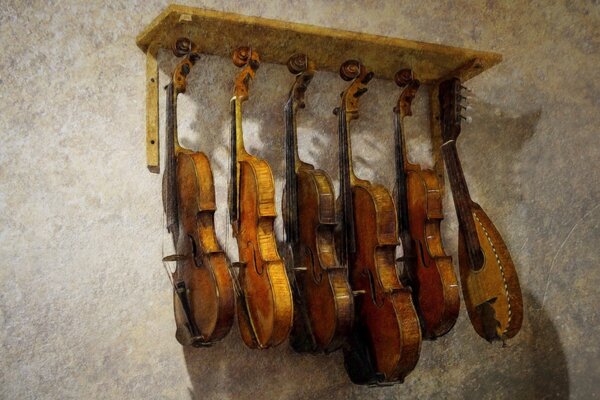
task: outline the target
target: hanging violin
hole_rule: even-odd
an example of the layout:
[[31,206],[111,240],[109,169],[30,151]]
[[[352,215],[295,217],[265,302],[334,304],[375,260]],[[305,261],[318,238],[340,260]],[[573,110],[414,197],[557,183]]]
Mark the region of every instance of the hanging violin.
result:
[[186,91],[187,77],[199,56],[195,46],[187,39],[179,39],[174,49],[176,55],[185,57],[174,70],[172,81],[167,87],[167,96],[166,167],[164,175],[163,191],[168,230],[172,233],[177,255],[166,258],[177,261],[177,267],[172,276],[174,289],[174,305],[177,328],[176,338],[183,345],[206,346],[224,337],[230,330],[234,318],[235,297],[228,259],[218,243],[214,225],[214,214],[216,210],[215,195],[212,171],[208,159],[204,153],[191,151],[180,146],[177,133],[177,95]]
[[249,82],[255,75],[260,63],[258,53],[247,47],[241,47],[234,51],[233,62],[243,70],[236,76],[234,96],[231,100],[231,176],[229,202],[230,221],[238,244],[240,263],[238,277],[242,294],[244,310],[238,310],[238,319],[243,340],[250,347],[266,348],[280,344],[288,337],[293,322],[293,308],[291,291],[284,264],[278,253],[273,225],[276,217],[275,202],[275,187],[270,167],[267,162],[248,153],[244,146],[242,127],[242,103],[248,99]]
[[359,61],[350,60],[341,65],[340,76],[351,84],[342,94],[341,105],[336,111],[338,118],[340,191],[341,215],[341,236],[340,257],[343,264],[348,266],[352,289],[365,293],[356,299],[356,312],[355,329],[350,338],[350,346],[344,349],[345,366],[353,383],[370,384],[400,382],[414,369],[419,357],[421,344],[421,332],[418,318],[412,300],[410,288],[404,287],[398,277],[395,265],[395,252],[398,241],[395,206],[389,191],[382,186],[357,178],[352,167],[352,152],[348,125],[351,120],[358,118],[358,100],[367,90],[366,86],[373,76]]
[[471,199],[457,151],[456,141],[461,131],[461,119],[465,118],[460,112],[467,107],[460,103],[466,98],[462,95],[462,87],[459,79],[453,78],[440,83],[439,98],[441,110],[442,151],[452,191],[459,224],[459,264],[462,288],[465,302],[472,325],[479,335],[489,341],[513,338],[521,328],[523,312],[522,295],[516,271],[509,252],[499,232],[482,208]]
[[403,252],[402,262],[409,276],[416,308],[420,317],[423,334],[425,338],[435,338],[448,332],[456,322],[460,306],[458,283],[453,269],[452,260],[444,251],[440,228],[440,224],[443,219],[442,193],[440,183],[434,171],[427,169],[422,169],[420,165],[411,163],[408,159],[404,125],[404,117],[412,115],[411,105],[420,85],[419,81],[414,78],[411,70],[402,69],[395,76],[395,82],[402,90],[394,110],[396,174],[396,196],[397,216]]
[[298,351],[332,351],[340,347],[345,337],[351,330],[354,314],[354,305],[352,293],[348,282],[347,269],[337,261],[334,231],[336,226],[335,193],[331,180],[325,172],[299,159],[296,124],[296,109],[305,107],[304,98],[305,92],[314,74],[315,66],[304,54],[295,54],[288,60],[287,67],[296,77],[285,106],[286,158],[286,178],[283,211],[286,239],[286,245],[289,250],[286,260],[295,277],[295,320],[290,341],[293,348]]

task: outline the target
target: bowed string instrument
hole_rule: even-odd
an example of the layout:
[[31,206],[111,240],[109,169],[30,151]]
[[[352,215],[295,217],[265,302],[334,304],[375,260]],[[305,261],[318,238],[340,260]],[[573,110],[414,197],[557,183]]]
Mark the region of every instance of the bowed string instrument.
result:
[[291,346],[298,351],[333,351],[341,346],[345,337],[351,330],[354,314],[354,305],[352,293],[348,282],[347,269],[337,260],[334,232],[336,226],[335,193],[330,177],[323,171],[301,160],[298,153],[296,122],[296,113],[299,108],[304,108],[305,92],[314,74],[315,66],[305,54],[295,54],[287,61],[288,69],[296,77],[285,106],[286,175],[283,211],[286,239],[286,246],[289,250],[286,260],[295,279],[295,320],[291,335]]
[[462,94],[463,88],[459,79],[453,78],[440,83],[439,98],[441,109],[442,152],[453,194],[454,202],[459,223],[459,268],[464,297],[469,317],[474,328],[479,335],[489,341],[498,340],[504,341],[515,336],[521,328],[523,314],[522,295],[515,267],[507,247],[496,228],[481,206],[471,199],[457,151],[456,141],[461,131],[461,119],[465,118],[460,112],[467,108],[460,102],[466,99]]
[[177,254],[165,258],[165,261],[176,261],[177,265],[172,277],[174,289],[174,305],[177,328],[176,338],[183,345],[206,346],[224,337],[229,331],[233,322],[235,303],[235,297],[229,262],[217,239],[214,224],[214,215],[216,208],[213,176],[209,161],[204,153],[191,151],[180,146],[177,133],[177,95],[186,91],[187,77],[199,57],[196,47],[189,39],[178,39],[174,47],[175,55],[184,57],[174,70],[172,81],[167,87],[166,166],[163,181],[163,196],[168,230],[172,235]]
[[374,77],[360,61],[350,60],[341,65],[340,76],[351,83],[341,95],[341,106],[335,110],[338,116],[340,196],[341,210],[341,237],[340,256],[342,263],[348,265],[351,287],[365,294],[355,299],[355,328],[344,351],[346,369],[352,381],[361,384],[382,384],[400,382],[414,369],[420,355],[421,333],[419,322],[412,300],[410,288],[404,287],[398,277],[395,264],[395,252],[398,241],[395,206],[388,190],[382,186],[357,178],[352,167],[352,151],[348,126],[351,120],[358,118],[358,100],[367,90],[366,84]]
[[233,63],[241,69],[235,80],[234,96],[231,100],[231,177],[229,199],[230,220],[239,250],[239,268],[238,277],[241,291],[242,307],[238,307],[238,318],[242,338],[247,346],[254,348],[266,348],[280,344],[288,337],[293,321],[293,310],[292,295],[285,268],[277,249],[274,228],[274,221],[276,217],[274,181],[270,167],[267,162],[248,153],[244,146],[242,127],[242,103],[248,99],[249,84],[259,66],[259,55],[249,47],[240,47],[234,51]]
[[394,113],[395,141],[397,218],[403,253],[402,260],[413,290],[413,297],[420,317],[424,337],[433,339],[447,333],[455,323],[459,312],[460,302],[457,278],[454,272],[451,257],[447,256],[443,247],[440,226],[443,217],[442,194],[441,185],[435,172],[410,162],[408,158],[404,122],[404,117],[412,115],[411,105],[421,83],[415,79],[411,70],[403,69],[395,74],[395,83],[402,88]]

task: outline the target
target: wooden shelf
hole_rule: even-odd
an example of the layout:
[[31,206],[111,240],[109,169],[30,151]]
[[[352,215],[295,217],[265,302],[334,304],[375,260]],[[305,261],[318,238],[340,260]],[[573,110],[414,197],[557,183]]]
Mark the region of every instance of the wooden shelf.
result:
[[423,83],[434,85],[440,80],[457,74],[464,82],[503,60],[500,54],[354,32],[326,28],[309,25],[241,15],[179,5],[170,5],[137,36],[137,44],[147,55],[147,146],[148,168],[153,172],[159,173],[158,134],[158,69],[155,57],[159,48],[169,49],[178,38],[187,37],[196,43],[203,53],[231,58],[233,50],[242,45],[250,45],[260,53],[262,62],[285,64],[289,56],[296,52],[304,52],[314,60],[319,70],[337,72],[341,63],[348,59],[359,59],[374,72],[376,78],[393,79],[395,72],[402,68],[412,68]]

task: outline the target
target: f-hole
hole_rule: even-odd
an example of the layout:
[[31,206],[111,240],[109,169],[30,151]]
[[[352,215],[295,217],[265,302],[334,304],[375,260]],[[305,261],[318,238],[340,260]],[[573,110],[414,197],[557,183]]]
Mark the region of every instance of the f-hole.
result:
[[310,248],[303,245],[301,247],[303,255],[302,259],[303,263],[303,267],[307,265],[307,261],[310,266],[311,274],[315,283],[319,284],[322,280],[322,273],[316,271],[314,256]]
[[418,256],[421,261],[421,262],[424,267],[428,267],[429,266],[428,263],[425,263],[425,258],[423,248],[423,246],[420,240],[415,240],[415,241],[417,245]]
[[366,273],[369,283],[371,295],[372,302],[379,308],[383,307],[384,303],[383,304],[383,299],[380,304],[377,299],[376,288],[375,280],[370,269],[365,269]]
[[192,235],[188,234],[187,236],[190,241],[192,249],[192,256],[194,263],[194,264],[197,268],[201,268],[203,265],[203,261],[202,263],[201,257],[198,253],[197,245],[194,238],[193,239]]
[[247,245],[250,249],[252,253],[253,262],[255,271],[258,275],[262,275],[264,269],[261,263],[260,267],[256,256],[256,252],[253,246],[252,247],[252,242],[248,241]]

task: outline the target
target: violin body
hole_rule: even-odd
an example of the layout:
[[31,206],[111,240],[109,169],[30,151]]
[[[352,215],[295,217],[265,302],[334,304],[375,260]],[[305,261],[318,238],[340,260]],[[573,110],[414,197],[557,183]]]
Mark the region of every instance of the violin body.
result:
[[323,170],[315,169],[313,165],[303,162],[299,157],[295,116],[298,108],[305,108],[304,97],[307,88],[314,74],[315,65],[306,55],[298,53],[288,59],[288,70],[296,76],[285,107],[286,149],[286,182],[282,207],[286,236],[286,247],[289,251],[286,261],[294,279],[295,321],[290,337],[290,344],[297,352],[333,351],[340,347],[351,330],[354,317],[354,301],[348,281],[347,268],[339,263],[336,253],[336,244],[334,238],[334,231],[337,225],[335,203],[335,193],[330,178]]
[[402,88],[395,111],[396,161],[396,196],[400,237],[403,247],[403,260],[409,276],[414,298],[421,320],[424,337],[433,339],[448,332],[455,323],[459,312],[460,302],[457,278],[454,272],[451,257],[447,256],[443,248],[440,225],[443,219],[442,192],[440,183],[436,174],[431,170],[424,170],[417,164],[411,163],[408,158],[403,122],[405,117],[412,115],[411,104],[420,85],[409,68],[396,72],[395,83]]
[[414,369],[419,358],[421,342],[421,330],[410,290],[402,285],[397,274],[395,264],[395,251],[397,244],[396,211],[390,194],[383,186],[371,184],[365,180],[353,185],[354,213],[355,225],[361,228],[356,230],[356,254],[349,259],[351,283],[353,290],[362,290],[366,292],[357,302],[357,316],[371,337],[367,338],[377,371],[384,376],[383,381],[403,381],[406,375]]
[[523,316],[523,302],[517,274],[509,252],[501,236],[492,222],[478,204],[472,203],[471,209],[484,258],[484,266],[476,272],[472,271],[469,265],[469,260],[466,252],[464,235],[461,229],[459,236],[459,265],[465,303],[472,324],[476,332],[483,338],[513,338],[521,328]]
[[418,307],[423,323],[425,337],[435,338],[448,332],[454,325],[458,316],[460,307],[459,288],[451,257],[446,254],[443,247],[440,226],[443,216],[441,189],[439,181],[434,172],[430,170],[422,170],[417,166],[407,172],[407,198],[409,214],[410,235],[415,244],[416,256],[416,264],[414,269],[411,273],[418,286],[416,293]]
[[249,155],[239,159],[240,218],[237,239],[240,261],[244,266],[244,278],[242,288],[247,304],[247,310],[256,339],[260,347],[268,347],[278,345],[288,337],[292,325],[293,309],[290,287],[283,262],[278,253],[273,226],[276,215],[274,182],[269,165],[264,161]]
[[352,381],[359,384],[380,384],[401,382],[416,366],[420,353],[422,335],[419,321],[412,299],[411,289],[403,286],[398,276],[395,261],[395,253],[398,242],[397,211],[389,191],[381,185],[376,185],[356,177],[352,167],[352,149],[348,127],[350,120],[358,118],[358,98],[367,91],[366,85],[374,76],[359,61],[350,60],[341,65],[340,76],[352,84],[342,93],[342,106],[336,110],[339,118],[338,132],[340,144],[339,164],[340,170],[340,201],[341,207],[340,258],[348,264],[351,288],[357,293],[363,294],[355,299],[355,326],[344,353],[346,369]]
[[174,296],[174,309],[177,328],[176,337],[182,345],[207,346],[224,337],[229,331],[233,322],[235,306],[235,296],[232,277],[229,268],[229,262],[217,239],[214,224],[214,214],[216,208],[213,176],[209,161],[205,154],[183,148],[179,145],[177,133],[177,95],[186,91],[187,76],[199,56],[193,44],[187,39],[179,39],[176,44],[175,55],[186,56],[177,66],[173,75],[173,82],[167,86],[167,133],[166,138],[167,164],[163,180],[163,200],[168,223],[168,228],[172,235],[177,253],[174,257],[178,264],[173,274]]
[[297,175],[299,201],[298,206],[300,247],[299,268],[296,269],[296,278],[300,285],[310,321],[312,333],[318,348],[327,351],[332,351],[340,347],[344,338],[351,331],[354,315],[354,301],[348,281],[348,273],[346,268],[340,265],[336,255],[335,237],[334,231],[336,223],[335,208],[335,193],[329,177],[324,171],[316,169],[309,164],[302,163]]
[[[227,335],[233,323],[235,306],[233,284],[229,269],[229,262],[216,237],[214,223],[214,213],[216,209],[215,196],[212,171],[208,159],[202,152],[179,154],[177,158],[177,177],[180,233],[176,252],[187,256],[179,262],[175,281],[185,282],[191,317],[203,343],[209,343],[220,339]],[[178,296],[175,296],[176,319],[183,322]],[[186,334],[178,329],[177,337]]]
[[291,291],[284,264],[278,253],[273,223],[276,217],[274,181],[271,170],[267,162],[247,153],[243,143],[242,120],[242,102],[248,98],[248,85],[259,65],[258,54],[250,48],[244,47],[234,51],[234,64],[243,68],[236,79],[235,94],[232,100],[232,134],[231,139],[232,163],[231,167],[232,179],[230,190],[230,216],[234,234],[238,243],[240,269],[238,278],[241,292],[238,301],[238,320],[242,337],[247,346],[253,348],[266,348],[280,344],[288,337],[293,322],[293,308]]

